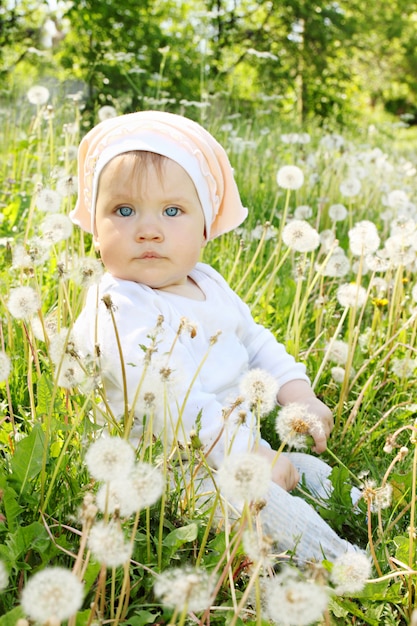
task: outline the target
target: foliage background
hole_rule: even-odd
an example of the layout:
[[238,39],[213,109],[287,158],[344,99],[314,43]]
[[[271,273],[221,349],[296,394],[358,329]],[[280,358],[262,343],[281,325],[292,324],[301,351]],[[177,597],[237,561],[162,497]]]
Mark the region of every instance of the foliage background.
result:
[[356,119],[365,108],[381,107],[417,122],[417,3],[412,0],[380,0],[376,2],[361,0],[290,0],[284,3],[280,0],[126,0],[122,3],[115,0],[4,0],[0,12],[0,87],[4,96],[9,96],[29,81],[49,78],[52,83],[76,84],[87,91],[87,109],[118,101],[124,112],[148,106],[162,95],[169,100],[204,103],[209,95],[213,94],[249,111],[260,102],[275,102],[278,114],[301,120],[316,118],[347,123]]

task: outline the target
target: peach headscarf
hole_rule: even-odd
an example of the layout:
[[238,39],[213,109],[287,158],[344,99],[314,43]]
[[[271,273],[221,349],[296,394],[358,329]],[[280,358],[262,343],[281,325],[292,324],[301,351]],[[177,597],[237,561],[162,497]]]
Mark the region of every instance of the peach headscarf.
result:
[[229,160],[225,151],[212,135],[197,123],[180,115],[156,111],[143,111],[111,118],[100,123],[88,132],[80,144],[78,154],[78,197],[76,205],[70,216],[72,221],[88,232],[94,232],[94,216],[99,176],[104,166],[115,156],[129,151],[142,150],[157,153],[172,159],[184,168],[194,182],[204,213],[207,239],[212,239],[240,225],[247,216],[247,209],[243,207]]

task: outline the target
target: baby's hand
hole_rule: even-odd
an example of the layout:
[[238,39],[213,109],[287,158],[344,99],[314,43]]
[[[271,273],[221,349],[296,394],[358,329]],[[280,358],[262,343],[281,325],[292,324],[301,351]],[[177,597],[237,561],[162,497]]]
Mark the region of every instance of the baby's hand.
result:
[[314,452],[319,453],[323,452],[327,446],[327,439],[329,436],[333,427],[333,416],[331,410],[320,400],[316,396],[305,398],[302,399],[302,404],[307,407],[308,411],[316,417],[318,421],[317,428],[312,427],[310,433],[314,440],[315,445],[312,449]]
[[280,455],[275,461],[276,451],[261,445],[256,449],[256,453],[260,454],[270,460],[272,468],[272,473],[271,477],[273,481],[287,491],[290,491],[296,487],[299,481],[299,473],[295,467],[285,455]]
[[296,380],[286,383],[279,391],[277,401],[284,406],[290,403],[295,402],[306,406],[309,412],[317,417],[318,423],[316,428],[311,428],[310,432],[315,442],[315,446],[311,449],[315,452],[320,453],[326,449],[327,445],[327,440],[334,425],[332,413],[328,407],[316,397],[314,392],[308,383],[302,380]]

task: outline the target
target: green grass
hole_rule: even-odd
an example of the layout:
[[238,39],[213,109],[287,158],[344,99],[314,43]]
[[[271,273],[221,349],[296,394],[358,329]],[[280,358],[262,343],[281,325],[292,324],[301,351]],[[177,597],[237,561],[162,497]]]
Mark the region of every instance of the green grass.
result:
[[[366,548],[373,558],[372,581],[360,592],[347,596],[332,596],[323,624],[409,624],[416,602],[415,480],[417,453],[414,422],[417,416],[415,388],[417,315],[416,245],[417,201],[415,129],[397,129],[387,120],[343,134],[342,148],[325,147],[327,133],[321,128],[302,129],[310,134],[310,143],[284,143],[282,135],[293,130],[279,127],[272,112],[252,121],[232,117],[219,120],[209,111],[206,124],[228,151],[249,216],[242,228],[208,244],[203,257],[224,275],[251,308],[255,319],[269,327],[295,357],[305,362],[317,393],[333,409],[336,425],[324,456],[334,468],[331,508],[322,512],[337,531]],[[60,387],[49,340],[45,341],[37,326],[52,324],[59,331],[69,328],[83,306],[82,272],[75,267],[75,259],[93,256],[89,237],[74,229],[70,237],[49,247],[44,257],[39,258],[39,240],[45,215],[37,207],[37,192],[41,187],[54,189],[62,175],[76,176],[75,146],[84,131],[77,103],[58,102],[52,112],[20,100],[1,112],[0,219],[0,348],[11,360],[11,374],[0,383],[0,557],[9,573],[9,584],[0,596],[0,626],[14,625],[23,615],[19,594],[35,572],[59,563],[85,580],[86,601],[69,624],[113,623],[141,624],[267,624],[261,613],[262,566],[248,563],[241,542],[242,530],[254,512],[230,531],[212,519],[213,503],[204,504],[195,494],[193,482],[182,468],[182,456],[174,449],[169,459],[160,441],[141,447],[139,458],[157,463],[174,484],[155,505],[122,522],[124,533],[134,541],[131,565],[105,570],[92,559],[84,543],[89,529],[80,523],[79,510],[86,494],[97,488],[84,463],[85,453],[98,428],[86,417],[97,402],[97,391]],[[187,617],[187,608],[173,612],[153,595],[153,582],[159,572],[187,563],[205,568],[217,583],[217,594],[210,613],[202,611]],[[410,201],[407,211],[411,235],[402,242],[407,264],[392,257],[385,270],[373,273],[366,268],[367,260],[350,252],[349,230],[361,220],[373,221],[380,237],[379,249],[389,258],[395,209],[388,215],[387,196],[393,190],[405,191]],[[320,233],[331,229],[351,268],[342,276],[326,276],[323,269],[330,253],[322,246],[307,254],[288,249],[278,235],[300,205],[312,207],[307,221]],[[40,321],[15,319],[7,307],[11,292],[22,285],[32,287],[41,299]],[[304,172],[305,184],[293,193],[277,187],[275,174],[284,164],[297,165]],[[345,308],[338,301],[339,286],[357,282],[367,291],[365,303]],[[349,354],[342,378],[335,381],[329,344],[335,339],[345,342]],[[347,507],[345,478],[366,488],[356,511]],[[340,194],[340,184],[350,175],[361,179],[361,191],[351,199]],[[302,575],[316,584],[330,584],[324,567],[316,565],[303,570]],[[341,202],[348,209],[346,220],[332,222],[328,208]],[[273,415],[262,423],[262,431],[278,447]],[[389,484],[393,495],[387,508],[378,507],[378,493]],[[62,198],[60,213],[67,214],[74,202],[74,195]],[[18,245],[33,257],[22,263],[17,260]],[[205,463],[201,450],[189,448],[194,462]],[[409,370],[398,370],[409,359]]]

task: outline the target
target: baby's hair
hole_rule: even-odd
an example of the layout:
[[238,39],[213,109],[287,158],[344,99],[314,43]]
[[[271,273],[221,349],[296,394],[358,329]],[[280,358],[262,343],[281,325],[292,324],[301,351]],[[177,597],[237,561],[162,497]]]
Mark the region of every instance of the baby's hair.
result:
[[[131,151],[119,154],[111,160],[117,159],[122,160],[123,157],[134,157],[130,164],[132,168],[132,175],[139,177],[148,171],[149,166],[154,167],[160,179],[162,179],[164,165],[169,159],[162,155],[148,151],[136,150],[138,151]],[[126,167],[126,161],[120,163],[120,167]]]

